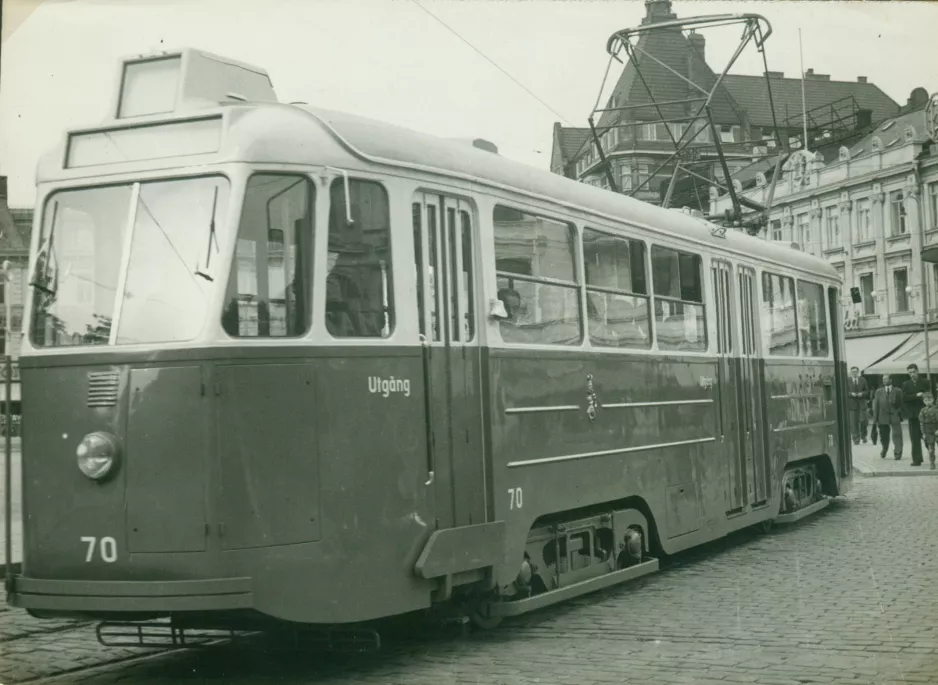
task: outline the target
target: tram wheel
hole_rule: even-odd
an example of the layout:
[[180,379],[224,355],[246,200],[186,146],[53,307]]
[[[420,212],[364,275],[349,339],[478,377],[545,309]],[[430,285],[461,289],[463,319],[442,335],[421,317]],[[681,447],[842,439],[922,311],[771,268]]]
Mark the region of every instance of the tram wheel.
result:
[[761,533],[766,534],[770,533],[772,531],[774,524],[774,519],[766,519],[758,524],[758,529]]

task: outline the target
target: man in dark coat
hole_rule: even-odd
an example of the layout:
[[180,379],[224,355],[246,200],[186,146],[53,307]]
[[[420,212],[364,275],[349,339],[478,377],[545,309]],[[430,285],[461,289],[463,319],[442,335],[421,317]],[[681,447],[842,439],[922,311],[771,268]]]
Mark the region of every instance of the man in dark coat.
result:
[[869,390],[865,379],[860,377],[858,367],[854,366],[851,370],[851,376],[848,382],[848,407],[852,437],[854,444],[859,444],[861,440],[866,444],[866,408],[869,397]]
[[902,427],[901,423],[903,400],[903,392],[892,384],[892,379],[888,374],[883,376],[883,386],[876,390],[872,401],[873,422],[878,425],[881,448],[881,457],[885,458],[889,445],[890,437],[892,437],[894,448],[894,456],[896,460],[900,460],[902,455],[903,443]]
[[903,398],[903,418],[908,419],[912,456],[912,466],[921,465],[923,461],[922,446],[922,435],[919,420],[919,415],[923,406],[923,396],[930,391],[929,382],[919,376],[917,364],[911,364],[906,368],[910,378],[902,386]]

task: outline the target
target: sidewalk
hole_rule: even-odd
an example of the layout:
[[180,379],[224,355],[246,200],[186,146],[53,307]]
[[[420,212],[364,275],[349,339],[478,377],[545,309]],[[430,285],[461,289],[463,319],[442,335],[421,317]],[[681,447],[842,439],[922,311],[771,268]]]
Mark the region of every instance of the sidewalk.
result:
[[907,425],[903,422],[903,445],[902,458],[899,462],[894,459],[893,448],[891,442],[885,459],[880,457],[881,449],[881,444],[873,445],[869,440],[866,444],[852,445],[853,462],[855,471],[860,474],[870,477],[933,476],[938,476],[938,470],[934,471],[930,470],[928,454],[926,448],[922,445],[923,459],[923,465],[915,467],[911,466],[911,444]]

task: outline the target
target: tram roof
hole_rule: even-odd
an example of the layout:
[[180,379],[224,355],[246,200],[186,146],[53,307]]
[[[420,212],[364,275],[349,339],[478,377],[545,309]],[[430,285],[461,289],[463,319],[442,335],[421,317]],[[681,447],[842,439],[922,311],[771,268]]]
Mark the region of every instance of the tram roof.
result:
[[709,222],[677,210],[662,208],[619,193],[614,193],[509,159],[464,143],[433,136],[383,122],[342,112],[304,106],[304,110],[312,114],[353,153],[370,161],[421,169],[430,172],[470,179],[481,184],[504,188],[536,196],[583,211],[603,215],[674,236],[700,240],[716,249],[735,250],[767,262],[781,264],[839,281],[837,271],[825,261],[811,255],[733,230],[727,230],[723,237],[713,236]]
[[[674,209],[666,209],[617,193],[604,190],[482,150],[469,143],[450,140],[361,116],[317,107],[268,102],[234,104],[185,112],[180,116],[140,118],[138,126],[179,122],[193,117],[227,115],[230,124],[222,147],[214,157],[214,163],[235,161],[313,165],[341,164],[335,153],[340,151],[371,163],[421,171],[528,196],[533,200],[552,203],[614,221],[623,221],[652,232],[690,240],[715,251],[724,250],[837,281],[837,271],[825,261],[789,247],[747,235],[741,231],[727,230],[722,237],[711,234],[712,223]],[[63,169],[67,140],[39,164],[37,181],[87,177],[93,169]],[[98,167],[95,174],[119,173]],[[163,160],[166,166],[178,166],[179,161]],[[85,131],[113,130],[106,126]],[[197,163],[197,157],[190,157],[186,163]],[[208,162],[207,156],[199,156],[199,162]],[[330,144],[320,138],[325,134]]]

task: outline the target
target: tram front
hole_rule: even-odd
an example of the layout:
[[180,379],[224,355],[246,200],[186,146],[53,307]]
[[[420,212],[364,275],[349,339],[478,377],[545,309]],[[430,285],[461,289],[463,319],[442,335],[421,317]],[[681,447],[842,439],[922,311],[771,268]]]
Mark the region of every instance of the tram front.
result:
[[[249,105],[239,100],[275,100],[265,73],[203,53],[189,52],[124,63],[114,123],[74,134],[40,167],[28,297],[29,321],[21,355],[24,417],[24,564],[10,591],[10,601],[40,616],[79,615],[132,618],[160,615],[210,616],[259,612],[276,618],[313,623],[352,622],[428,606],[430,587],[410,571],[427,536],[420,348],[394,344],[388,193],[379,182],[349,181],[350,156],[305,113],[283,105]],[[324,313],[332,287],[340,304],[343,289],[357,289],[356,310]],[[406,395],[369,392],[370,381],[407,378]],[[370,418],[370,431],[361,430],[361,413]]]

